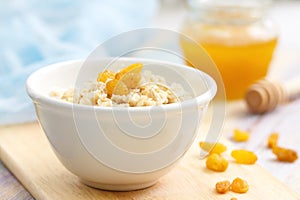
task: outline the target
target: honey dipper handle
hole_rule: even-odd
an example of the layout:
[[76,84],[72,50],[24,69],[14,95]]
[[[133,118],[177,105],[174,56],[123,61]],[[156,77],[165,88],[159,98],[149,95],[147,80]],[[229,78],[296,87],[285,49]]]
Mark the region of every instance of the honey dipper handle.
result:
[[263,79],[258,81],[249,87],[246,93],[245,98],[248,107],[251,112],[259,114],[267,112],[272,110],[276,108],[276,106],[300,96],[300,79],[294,79],[285,83],[281,83],[275,80],[267,79]]
[[286,91],[288,98],[291,100],[296,99],[294,98],[300,97],[300,77],[298,78],[296,78],[283,84],[284,88]]
[[248,107],[251,112],[254,113],[260,114],[272,110],[279,104],[284,102],[288,100],[288,97],[284,86],[280,83],[274,80],[267,79],[263,79],[258,81],[249,87],[246,93],[245,98]]

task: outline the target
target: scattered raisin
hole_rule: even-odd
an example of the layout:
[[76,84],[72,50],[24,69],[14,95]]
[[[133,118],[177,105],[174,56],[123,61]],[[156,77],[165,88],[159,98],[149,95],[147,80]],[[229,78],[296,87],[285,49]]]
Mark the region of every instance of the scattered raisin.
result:
[[249,186],[247,182],[244,180],[240,178],[235,178],[232,183],[231,186],[231,190],[236,193],[245,193],[249,190]]
[[277,146],[278,138],[279,137],[278,133],[272,133],[268,138],[268,145],[267,143],[268,148],[272,148],[276,146]]
[[250,136],[249,132],[240,130],[239,129],[235,129],[234,132],[234,134],[233,139],[238,142],[243,142],[248,140]]
[[210,154],[215,153],[220,154],[226,151],[227,149],[228,148],[224,145],[220,143],[214,143],[204,142],[200,142],[199,144],[200,148],[210,153]]
[[272,152],[276,155],[278,160],[284,162],[293,162],[298,159],[298,157],[297,152],[291,149],[279,147],[277,146],[276,146],[272,148]]
[[222,172],[226,170],[228,166],[228,161],[220,155],[215,153],[211,154],[207,157],[206,163],[206,167],[211,170],[219,172]]
[[217,192],[221,194],[223,194],[230,190],[230,182],[226,180],[225,181],[221,181],[216,183],[215,187]]
[[231,156],[235,159],[237,163],[244,164],[254,164],[257,160],[257,156],[253,152],[241,149],[242,150],[235,150],[231,152]]

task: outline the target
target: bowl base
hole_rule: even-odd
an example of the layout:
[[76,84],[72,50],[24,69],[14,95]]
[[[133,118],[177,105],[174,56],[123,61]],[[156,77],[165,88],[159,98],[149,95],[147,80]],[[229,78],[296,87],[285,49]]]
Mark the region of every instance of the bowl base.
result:
[[128,191],[144,189],[153,186],[156,182],[157,184],[157,180],[154,181],[137,184],[108,184],[95,182],[89,181],[82,179],[80,179],[81,182],[88,186],[98,189],[112,191]]

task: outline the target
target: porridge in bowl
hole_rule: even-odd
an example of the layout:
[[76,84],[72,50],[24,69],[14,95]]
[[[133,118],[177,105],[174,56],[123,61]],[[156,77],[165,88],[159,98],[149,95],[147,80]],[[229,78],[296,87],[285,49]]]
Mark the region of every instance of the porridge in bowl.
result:
[[98,75],[98,80],[87,82],[83,88],[79,90],[73,88],[65,90],[53,90],[50,94],[50,96],[66,101],[86,105],[110,107],[113,106],[125,106],[130,107],[151,106],[155,106],[174,103],[193,98],[192,95],[188,94],[179,83],[174,83],[168,84],[164,77],[154,74],[149,70],[142,71],[143,67],[143,63],[134,63],[120,70],[116,73],[110,70],[106,70]]
[[[217,90],[216,84],[212,78],[203,72],[184,65],[154,60],[122,57],[118,58],[101,58],[89,61],[75,60],[57,63],[47,66],[33,73],[28,79],[26,85],[28,95],[32,98],[39,121],[47,139],[59,161],[84,184],[100,189],[124,191],[141,189],[151,186],[178,164],[193,142],[198,132],[198,128],[209,104]],[[114,74],[108,71],[100,73],[99,66],[109,65]],[[136,62],[143,63],[142,68],[139,64],[131,65]],[[126,106],[136,106],[128,110]],[[164,106],[146,106],[144,105],[160,105]],[[121,107],[107,107],[116,105]],[[76,90],[67,90],[72,87]],[[191,95],[192,99],[187,100]],[[152,72],[147,72],[148,68]],[[58,90],[54,90],[57,86]]]

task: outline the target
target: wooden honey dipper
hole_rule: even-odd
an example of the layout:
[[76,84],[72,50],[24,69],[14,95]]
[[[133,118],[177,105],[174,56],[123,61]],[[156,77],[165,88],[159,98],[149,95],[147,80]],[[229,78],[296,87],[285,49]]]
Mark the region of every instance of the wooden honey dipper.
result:
[[275,80],[265,78],[256,82],[248,88],[245,97],[246,102],[249,109],[252,113],[261,114],[275,109],[277,105],[282,104],[294,99],[298,96],[300,96],[300,79],[295,79],[286,83],[281,83]]

